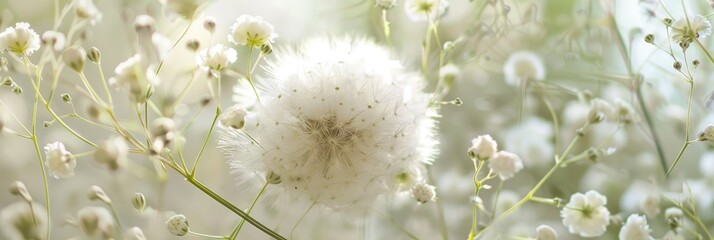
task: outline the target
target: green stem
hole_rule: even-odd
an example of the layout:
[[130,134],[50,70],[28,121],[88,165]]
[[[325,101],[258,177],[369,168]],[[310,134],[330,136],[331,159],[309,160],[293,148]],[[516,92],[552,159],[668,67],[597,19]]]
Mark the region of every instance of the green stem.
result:
[[[266,182],[262,187],[259,192],[254,199],[249,208],[245,213],[250,214],[259,199],[262,195],[269,184],[267,181]],[[242,219],[233,231],[229,237],[229,240],[235,240],[237,236],[241,230],[245,222],[245,219]]]
[[685,123],[685,140],[683,145],[677,156],[671,165],[666,171],[665,174],[668,176],[673,170],[679,161],[680,161],[683,154],[687,147],[689,146],[690,142],[689,137],[690,127],[691,109],[693,94],[693,89],[694,85],[693,81],[690,80],[688,81],[689,85],[689,93],[687,109],[687,117]]
[[210,127],[207,134],[205,138],[202,146],[197,156],[191,171],[190,176],[193,177],[195,176],[195,173],[200,159],[210,139],[210,137],[216,124],[218,118],[221,113],[221,111],[220,107],[216,107],[216,112]]

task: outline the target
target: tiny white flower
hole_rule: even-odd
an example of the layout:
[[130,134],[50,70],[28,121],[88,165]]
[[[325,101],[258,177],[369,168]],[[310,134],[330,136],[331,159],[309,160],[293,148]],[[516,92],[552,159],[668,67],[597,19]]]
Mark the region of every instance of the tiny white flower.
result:
[[193,18],[196,11],[200,6],[204,2],[201,0],[159,0],[163,6],[165,14],[169,17],[173,18],[178,15],[183,17],[189,19]]
[[405,9],[408,17],[413,21],[431,21],[435,20],[439,18],[445,14],[448,8],[449,4],[448,0],[405,0]]
[[60,142],[56,142],[48,144],[44,147],[46,156],[45,163],[49,170],[51,176],[57,179],[70,177],[74,175],[74,169],[77,163],[75,158],[70,152],[66,150],[64,145]]
[[127,144],[122,138],[118,137],[113,137],[100,144],[94,155],[95,160],[101,163],[108,165],[111,170],[116,170],[124,166],[127,161],[127,158],[129,149]]
[[25,240],[32,239],[41,240],[46,239],[47,233],[46,234],[48,220],[47,220],[44,206],[34,202],[29,202],[19,201],[9,205],[0,210],[0,233],[3,233],[6,238],[3,239],[16,240]]
[[106,208],[102,207],[95,207],[85,207],[80,210],[77,215],[77,223],[82,231],[86,236],[91,237],[100,236],[105,238],[103,239],[108,239],[113,236],[114,232],[115,225],[114,220],[110,212]]
[[613,109],[611,105],[607,102],[599,98],[591,99],[591,104],[588,116],[589,121],[592,123],[599,123],[605,121],[608,117],[612,115]]
[[189,223],[187,219],[184,215],[180,214],[171,217],[166,223],[166,225],[170,233],[176,236],[182,236],[186,235],[189,231]]
[[621,99],[616,99],[615,102],[615,112],[618,116],[619,118],[618,120],[624,123],[631,123],[637,120],[637,116],[636,113],[630,104],[626,102]]
[[376,0],[376,6],[382,9],[387,10],[393,8],[396,4],[396,0]]
[[675,207],[671,207],[665,210],[665,218],[668,219],[678,219],[683,218],[683,211],[679,208]]
[[261,16],[242,15],[237,18],[235,23],[230,28],[231,32],[228,36],[228,40],[232,43],[251,47],[260,48],[264,45],[272,43],[278,35],[275,33],[273,25],[263,20]]
[[553,228],[547,225],[539,225],[536,229],[536,240],[555,240],[559,239],[557,234]]
[[584,194],[580,193],[576,193],[572,195],[567,205],[562,209],[560,214],[563,219],[563,224],[568,227],[570,233],[578,234],[582,237],[595,237],[600,236],[605,233],[606,228],[609,224],[610,213],[606,207],[607,198],[594,190],[590,190]]
[[418,203],[423,204],[424,204],[431,201],[435,201],[436,197],[435,186],[430,185],[425,183],[416,183],[411,189],[411,193]]
[[513,86],[520,86],[526,81],[540,81],[545,79],[546,72],[544,64],[540,56],[535,53],[528,51],[513,52],[504,63],[503,68],[506,84]]
[[481,160],[487,160],[491,158],[496,154],[498,145],[496,141],[489,135],[480,135],[472,140],[472,146],[468,150],[468,155],[474,159]]
[[151,68],[147,68],[141,55],[136,54],[118,65],[115,69],[116,76],[109,79],[110,84],[116,86],[120,86],[129,90],[129,96],[131,100],[138,102],[144,102],[146,97],[147,91],[150,85],[157,85],[159,81],[154,72]]
[[103,16],[101,12],[95,7],[93,0],[76,0],[75,5],[75,12],[77,16],[83,19],[87,19],[91,25],[95,25],[99,21],[101,20]]
[[645,217],[635,214],[631,214],[627,219],[626,223],[621,229],[618,236],[620,240],[653,240],[654,238],[650,236],[651,230],[649,226]]
[[697,15],[691,19],[685,18],[681,19],[677,21],[672,24],[672,39],[676,42],[692,43],[695,39],[699,39],[704,38],[710,35],[712,31],[711,29],[712,27],[709,21],[703,16]]
[[221,115],[219,121],[225,126],[230,127],[236,129],[242,129],[245,124],[245,119],[247,112],[245,108],[239,105],[234,105],[225,110]]
[[63,33],[54,31],[47,31],[42,34],[41,39],[42,44],[53,49],[53,50],[58,52],[63,50],[65,46],[65,37]]
[[29,24],[25,22],[19,22],[15,24],[15,27],[7,27],[4,31],[0,33],[0,49],[22,55],[23,54],[28,56],[40,48],[40,43],[41,43],[39,35],[32,29],[31,29]]
[[654,217],[659,214],[661,210],[660,209],[659,204],[660,202],[659,195],[655,194],[650,194],[643,198],[641,203],[640,204],[640,208],[644,211],[647,216],[651,218]]
[[498,151],[488,162],[488,166],[494,173],[498,174],[501,180],[506,180],[511,178],[524,167],[521,158],[516,154],[504,151]]
[[173,140],[175,136],[176,125],[174,120],[170,118],[165,117],[161,117],[154,120],[152,130],[151,128],[152,137],[156,139],[158,138],[163,140],[164,142],[168,142]]
[[127,235],[127,240],[147,240],[141,228],[135,226],[129,229],[126,235]]
[[714,142],[714,124],[708,124],[698,135],[698,140],[701,141],[705,141]]
[[216,44],[210,48],[201,50],[196,57],[196,61],[198,65],[202,68],[206,70],[210,70],[221,71],[226,66],[233,63],[237,60],[237,52],[233,48],[227,47],[221,44]]

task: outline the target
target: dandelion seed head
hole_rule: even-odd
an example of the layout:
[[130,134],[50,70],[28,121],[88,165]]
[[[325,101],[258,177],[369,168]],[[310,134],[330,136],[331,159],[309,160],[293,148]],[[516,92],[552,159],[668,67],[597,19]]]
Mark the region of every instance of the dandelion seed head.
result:
[[267,67],[270,77],[263,80],[260,97],[262,103],[254,106],[255,120],[246,120],[245,128],[257,142],[238,131],[227,128],[222,129],[223,136],[219,144],[227,152],[229,165],[238,173],[256,172],[263,176],[272,171],[280,176],[282,182],[276,186],[293,196],[304,197],[334,210],[366,209],[378,196],[399,191],[404,179],[421,178],[420,169],[435,156],[437,141],[433,138],[434,110],[428,107],[429,97],[421,91],[423,87],[422,81],[417,74],[404,70],[400,63],[391,58],[388,51],[367,40],[343,37],[339,38],[320,38],[309,40],[296,49],[282,51],[276,54],[275,60],[268,62]]

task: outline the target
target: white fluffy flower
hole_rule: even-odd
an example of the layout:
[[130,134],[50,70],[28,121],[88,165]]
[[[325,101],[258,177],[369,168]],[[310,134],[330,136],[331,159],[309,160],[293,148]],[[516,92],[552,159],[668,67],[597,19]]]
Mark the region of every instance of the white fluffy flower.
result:
[[687,18],[680,19],[672,24],[672,39],[676,42],[684,42],[688,43],[693,42],[695,38],[704,38],[710,35],[712,31],[711,29],[712,27],[709,21],[703,16],[697,15],[691,19]]
[[209,48],[201,50],[196,57],[196,61],[199,66],[206,70],[210,70],[221,71],[226,66],[233,63],[237,60],[237,52],[233,48],[227,47],[221,44],[216,44]]
[[15,24],[15,27],[7,27],[4,31],[0,33],[0,50],[3,50],[19,54],[30,55],[35,51],[39,49],[41,41],[39,35],[32,29],[30,27],[29,23],[23,22],[19,22]]
[[66,178],[74,176],[74,169],[77,163],[75,158],[70,152],[66,150],[64,145],[60,142],[56,142],[48,144],[44,147],[46,159],[45,158],[45,163],[49,170],[51,176],[58,179],[61,178]]
[[421,204],[424,204],[431,201],[435,201],[436,197],[435,186],[430,185],[425,183],[416,183],[411,189],[411,193],[414,198]]
[[54,31],[47,31],[42,34],[41,39],[42,44],[53,49],[53,50],[58,52],[64,49],[65,45],[65,37],[63,33]]
[[236,129],[242,129],[245,124],[245,120],[247,113],[246,109],[239,105],[234,105],[225,110],[221,115],[219,121],[225,126],[230,127]]
[[407,15],[411,20],[416,21],[425,21],[427,20],[432,21],[437,19],[445,14],[449,5],[448,0],[405,0],[405,8]]
[[621,229],[618,236],[620,240],[653,240],[654,238],[650,236],[651,230],[649,226],[645,217],[635,214],[631,214],[627,219],[625,225]]
[[278,35],[275,33],[273,25],[263,20],[261,16],[242,15],[237,18],[235,23],[230,28],[231,32],[228,36],[229,41],[235,44],[247,45],[251,47],[259,48],[266,44],[271,44]]
[[169,231],[172,235],[178,236],[182,236],[186,235],[189,231],[189,223],[187,219],[184,215],[180,214],[171,217],[171,218],[167,220],[166,225]]
[[501,180],[506,180],[511,178],[518,172],[523,168],[523,163],[519,156],[513,153],[508,152],[504,151],[500,151],[493,156],[488,162],[488,166],[494,173],[498,174]]
[[610,213],[606,207],[607,198],[594,190],[590,190],[584,194],[580,193],[576,193],[572,195],[567,205],[562,209],[560,214],[563,219],[563,224],[568,227],[570,233],[577,234],[583,237],[595,237],[600,236],[605,233],[606,228],[609,224]]
[[81,209],[78,213],[77,218],[77,223],[82,231],[85,235],[90,237],[97,236],[101,236],[107,239],[113,236],[114,232],[115,225],[114,220],[110,212],[106,208],[102,207],[95,207],[85,207]]
[[128,146],[124,140],[119,137],[113,137],[99,145],[98,149],[95,151],[94,156],[95,160],[103,164],[107,164],[111,170],[116,170],[120,168],[126,164],[129,150]]
[[95,25],[99,21],[101,20],[103,16],[101,12],[95,7],[93,0],[76,0],[75,5],[75,11],[76,15],[83,19],[87,19],[91,25]]
[[503,69],[506,83],[512,86],[519,86],[524,82],[530,80],[544,80],[546,73],[544,64],[540,56],[530,51],[521,51],[519,52],[515,52],[511,54],[503,65]]
[[44,206],[38,204],[34,202],[29,203],[22,201],[11,204],[0,210],[0,232],[2,232],[8,240],[21,240],[34,239],[41,240],[46,238],[47,220]]
[[487,160],[491,158],[497,151],[497,142],[489,135],[481,135],[471,140],[473,145],[468,149],[468,155],[474,159],[483,160]]
[[257,140],[258,144],[242,133],[233,129],[223,128],[220,145],[227,152],[229,165],[239,174],[265,174],[271,171],[281,176],[282,183],[275,186],[295,196],[300,196],[335,210],[366,209],[378,196],[398,191],[400,185],[399,176],[417,169],[432,160],[437,142],[432,135],[434,126],[433,109],[429,109],[429,96],[422,92],[423,82],[416,73],[405,71],[399,62],[392,59],[388,50],[366,40],[344,37],[340,38],[319,38],[307,41],[298,48],[277,53],[274,61],[268,63],[267,69],[270,75],[260,95],[261,104],[257,104],[253,112],[257,115],[256,123],[245,124],[245,128]]
[[558,236],[554,229],[547,225],[539,225],[536,229],[536,240],[557,240]]

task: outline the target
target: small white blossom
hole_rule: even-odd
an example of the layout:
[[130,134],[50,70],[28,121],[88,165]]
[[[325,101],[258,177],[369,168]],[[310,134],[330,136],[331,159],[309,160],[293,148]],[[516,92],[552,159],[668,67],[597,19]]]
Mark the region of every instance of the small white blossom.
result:
[[433,21],[439,18],[445,14],[448,8],[449,4],[448,0],[405,0],[405,9],[408,17],[413,21]]
[[654,238],[650,236],[651,230],[649,226],[645,217],[635,214],[631,214],[627,219],[626,223],[621,229],[619,233],[619,240],[653,240]]
[[431,201],[435,201],[436,197],[435,186],[430,185],[425,183],[416,183],[411,189],[411,193],[414,198],[421,204],[424,204]]
[[60,142],[56,142],[48,144],[44,147],[46,159],[45,158],[45,163],[49,170],[51,176],[57,179],[70,177],[74,175],[74,169],[77,163],[75,158],[70,152],[66,150],[64,145]]
[[461,70],[457,65],[450,63],[445,65],[439,70],[440,79],[441,78],[444,82],[447,86],[448,86],[452,84],[460,78],[461,74]]
[[25,22],[19,22],[15,24],[15,27],[7,27],[4,31],[0,33],[0,49],[22,55],[23,54],[28,56],[40,48],[40,43],[41,43],[39,35],[32,29],[31,29],[29,24]]
[[79,227],[86,236],[90,237],[99,236],[103,237],[107,239],[113,236],[114,232],[115,225],[114,220],[110,212],[106,208],[102,207],[84,207],[78,212],[77,219],[77,223]]
[[9,205],[0,210],[0,232],[9,240],[26,240],[30,239],[37,240],[41,240],[46,239],[47,234],[46,233],[48,221],[46,217],[44,206],[34,202],[29,202],[20,201]]
[[612,115],[613,109],[611,105],[607,102],[599,98],[591,99],[591,104],[588,116],[589,121],[592,123],[597,123],[605,121],[608,117]]
[[393,8],[396,4],[396,0],[376,0],[376,6],[382,9],[387,10]]
[[698,140],[701,141],[705,141],[714,142],[714,124],[708,124],[698,135]]
[[496,154],[498,145],[496,141],[489,135],[481,135],[472,140],[472,146],[468,150],[468,155],[474,159],[483,160],[487,160],[491,158]]
[[58,52],[63,50],[65,46],[65,37],[63,33],[54,31],[47,31],[42,34],[41,39],[42,44],[53,49],[53,50]]
[[536,229],[536,236],[535,240],[557,240],[558,236],[554,229],[547,225],[539,225]]
[[96,185],[94,185],[90,187],[90,188],[87,195],[89,200],[98,200],[106,204],[110,205],[112,202],[108,195],[104,192],[102,188]]
[[225,110],[221,115],[219,121],[225,126],[230,127],[236,129],[242,129],[245,124],[245,119],[247,112],[245,108],[239,105],[234,105]]
[[196,61],[198,65],[202,68],[206,70],[210,70],[221,71],[226,66],[233,63],[237,60],[237,52],[233,48],[227,47],[221,44],[216,44],[210,48],[201,50],[196,57]]
[[618,120],[624,123],[631,123],[637,120],[637,116],[636,113],[630,104],[626,102],[621,99],[616,99],[615,102],[615,112],[619,118]]
[[513,86],[520,86],[527,81],[535,80],[538,81],[544,80],[546,73],[544,64],[540,56],[535,53],[528,51],[513,52],[504,63],[503,68],[506,84]]
[[690,43],[694,41],[694,39],[699,39],[704,38],[710,35],[712,31],[711,29],[712,27],[709,21],[703,16],[697,15],[691,19],[687,18],[680,19],[672,24],[672,38],[675,42],[682,43]]
[[659,203],[660,203],[659,195],[655,194],[650,194],[644,198],[640,204],[640,207],[645,213],[649,218],[654,217],[660,213]]
[[75,5],[75,12],[77,16],[83,19],[87,19],[91,25],[95,25],[99,21],[101,20],[103,16],[101,12],[95,7],[93,0],[76,0]]
[[94,155],[95,160],[101,163],[108,165],[111,170],[116,170],[124,166],[127,161],[127,158],[129,149],[127,144],[122,138],[118,137],[113,137],[104,142],[100,144]]
[[186,235],[189,231],[189,223],[187,219],[184,215],[180,214],[171,217],[166,223],[166,225],[170,233],[176,236],[182,236]]
[[113,86],[120,86],[129,90],[130,99],[137,102],[144,102],[146,97],[147,91],[150,85],[158,85],[158,78],[156,78],[153,69],[147,68],[141,55],[136,54],[118,65],[115,69],[116,76],[108,80]]
[[606,228],[609,224],[610,213],[606,207],[607,198],[594,190],[590,190],[584,194],[580,193],[576,193],[572,195],[567,205],[562,209],[560,214],[563,219],[563,224],[568,227],[570,233],[578,234],[582,237],[595,237],[600,236],[605,233]]
[[127,240],[147,240],[141,228],[135,226],[129,229],[126,235],[127,235]]
[[272,43],[278,35],[275,33],[273,25],[263,20],[261,16],[240,15],[230,29],[231,32],[228,36],[228,40],[232,43],[251,47],[260,48],[264,45]]
[[501,180],[506,180],[511,178],[524,167],[521,158],[516,154],[504,151],[500,151],[493,156],[488,162],[488,166],[494,173],[498,174]]

